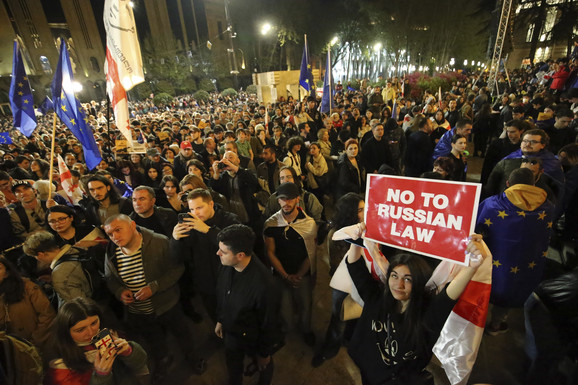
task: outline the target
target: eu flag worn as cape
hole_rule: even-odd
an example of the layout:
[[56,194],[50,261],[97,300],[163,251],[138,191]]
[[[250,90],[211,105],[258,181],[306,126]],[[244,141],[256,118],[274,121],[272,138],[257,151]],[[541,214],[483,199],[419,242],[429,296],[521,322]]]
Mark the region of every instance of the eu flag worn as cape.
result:
[[11,83],[9,92],[9,96],[13,117],[13,125],[23,133],[27,138],[32,134],[37,125],[33,102],[32,91],[26,73],[17,41],[14,41],[14,45],[13,66]]
[[539,283],[544,269],[553,222],[553,204],[546,199],[547,193],[538,187],[521,184],[517,184],[507,189],[504,193],[490,197],[480,203],[476,227],[476,233],[481,233],[493,256],[492,285],[490,302],[496,305],[506,307],[520,307]]
[[102,159],[91,128],[89,125],[81,106],[80,101],[76,98],[72,88],[73,82],[73,74],[68,51],[64,40],[62,40],[60,50],[59,60],[51,88],[52,88],[54,110],[58,116],[83,146],[84,159],[87,165],[90,170],[94,169]]

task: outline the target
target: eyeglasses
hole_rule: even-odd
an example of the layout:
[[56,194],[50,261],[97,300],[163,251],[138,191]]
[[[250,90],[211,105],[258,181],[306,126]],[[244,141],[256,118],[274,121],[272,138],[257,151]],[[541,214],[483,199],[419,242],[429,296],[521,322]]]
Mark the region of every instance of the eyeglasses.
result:
[[71,216],[64,216],[66,217],[62,217],[54,219],[48,220],[48,223],[51,224],[63,223]]
[[541,141],[533,140],[529,140],[525,139],[521,141],[522,143],[527,144],[535,145],[541,143]]
[[522,161],[522,163],[529,163],[531,165],[536,165],[540,163],[538,160],[532,159],[523,158]]

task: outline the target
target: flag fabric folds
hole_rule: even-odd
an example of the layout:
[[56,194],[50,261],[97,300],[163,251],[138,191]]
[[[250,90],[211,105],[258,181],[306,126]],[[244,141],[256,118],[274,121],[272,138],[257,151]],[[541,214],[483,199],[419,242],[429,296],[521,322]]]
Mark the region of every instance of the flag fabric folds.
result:
[[117,65],[118,78],[125,91],[132,89],[136,85],[144,82],[144,77],[140,45],[138,39],[132,8],[129,0],[106,0],[104,10],[104,23],[107,35],[107,51],[110,51],[110,55]]
[[107,92],[113,108],[117,127],[128,141],[132,144],[132,136],[130,128],[127,96],[126,92],[138,84],[143,82],[144,78],[141,53],[132,8],[127,0],[105,0],[104,21],[107,37],[107,43],[105,67],[107,86]]
[[310,94],[315,88],[314,82],[313,81],[312,68],[309,61],[309,52],[307,44],[307,38],[305,35],[305,39],[303,52],[300,70],[299,84]]
[[323,95],[320,108],[320,113],[330,113],[332,108],[333,88],[333,80],[331,67],[330,48],[327,53],[327,59],[325,75],[324,82]]
[[71,173],[64,161],[60,155],[57,156],[61,185],[63,190],[66,194],[71,204],[77,204],[83,197],[82,191],[78,184],[74,184]]
[[19,48],[18,42],[15,39],[14,46],[12,78],[9,92],[9,96],[13,117],[13,126],[22,132],[27,138],[32,134],[37,125],[33,102],[32,90],[26,73]]
[[0,132],[0,144],[12,144],[13,142],[10,136],[9,132]]
[[70,130],[83,146],[84,160],[91,171],[102,159],[91,128],[82,109],[80,101],[75,96],[73,89],[73,74],[68,51],[64,39],[61,44],[58,64],[52,84],[52,91],[54,107],[55,112],[61,120]]
[[39,108],[40,112],[44,115],[46,115],[49,111],[54,109],[54,106],[52,101],[47,95]]

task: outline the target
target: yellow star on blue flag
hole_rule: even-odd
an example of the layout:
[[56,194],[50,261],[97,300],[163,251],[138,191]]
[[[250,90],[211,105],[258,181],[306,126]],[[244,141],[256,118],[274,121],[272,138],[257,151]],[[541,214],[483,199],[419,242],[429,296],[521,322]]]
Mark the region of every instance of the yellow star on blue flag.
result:
[[22,132],[25,136],[29,137],[33,132],[37,125],[35,113],[33,108],[27,108],[26,104],[33,100],[32,91],[26,75],[22,59],[17,40],[14,43],[14,50],[12,74],[9,96],[13,117],[13,126]]
[[100,163],[102,159],[91,128],[85,121],[85,116],[71,86],[74,80],[69,56],[65,41],[62,39],[60,50],[59,60],[51,88],[52,88],[54,110],[61,120],[78,140],[82,144],[85,161],[89,169],[93,169]]

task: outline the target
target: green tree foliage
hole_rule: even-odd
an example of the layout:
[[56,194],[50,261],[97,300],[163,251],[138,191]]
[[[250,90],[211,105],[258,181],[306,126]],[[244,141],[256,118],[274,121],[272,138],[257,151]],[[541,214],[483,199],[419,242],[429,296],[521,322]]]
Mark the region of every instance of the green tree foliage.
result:
[[196,100],[207,101],[210,99],[210,95],[207,91],[203,90],[200,90],[196,92],[193,95]]
[[258,91],[257,86],[252,84],[247,87],[246,92],[251,95],[257,95]]
[[155,104],[155,105],[160,106],[167,105],[171,103],[173,99],[173,96],[169,94],[165,93],[160,93],[156,95],[155,96],[153,100]]
[[237,95],[237,91],[235,89],[231,88],[226,88],[221,92],[222,96],[229,96],[236,97]]

